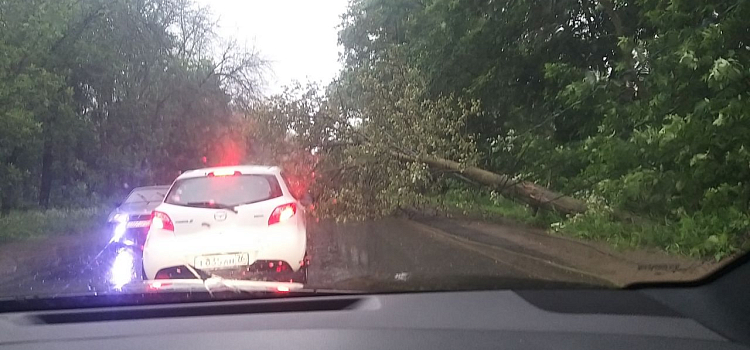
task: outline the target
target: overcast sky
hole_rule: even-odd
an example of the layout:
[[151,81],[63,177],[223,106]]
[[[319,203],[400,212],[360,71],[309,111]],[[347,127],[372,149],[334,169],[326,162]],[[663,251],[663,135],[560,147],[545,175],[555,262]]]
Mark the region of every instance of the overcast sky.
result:
[[197,0],[200,4],[209,6],[214,17],[219,19],[219,34],[224,37],[234,37],[240,42],[256,48],[264,58],[271,61],[271,71],[266,77],[268,82],[266,94],[280,92],[283,86],[295,80],[302,82],[311,81],[318,81],[326,84],[334,78],[339,68],[338,56],[339,50],[337,43],[337,27],[340,22],[340,16],[346,9],[347,0],[324,0],[318,1],[300,0]]

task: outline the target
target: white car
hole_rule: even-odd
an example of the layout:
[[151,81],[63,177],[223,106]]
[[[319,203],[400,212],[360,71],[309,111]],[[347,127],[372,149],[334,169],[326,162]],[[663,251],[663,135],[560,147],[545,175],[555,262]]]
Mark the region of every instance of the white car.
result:
[[154,209],[143,253],[143,269],[144,279],[175,279],[214,276],[235,279],[254,279],[306,283],[307,275],[307,246],[305,208],[291,193],[278,167],[256,166],[233,166],[201,169],[184,172],[173,183],[163,202]]

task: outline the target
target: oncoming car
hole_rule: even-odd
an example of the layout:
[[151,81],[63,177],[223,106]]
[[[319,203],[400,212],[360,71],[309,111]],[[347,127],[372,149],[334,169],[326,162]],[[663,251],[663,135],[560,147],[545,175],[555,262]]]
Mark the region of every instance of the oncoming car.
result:
[[110,242],[132,246],[140,246],[144,244],[149,227],[152,212],[163,200],[169,189],[168,185],[164,186],[154,186],[138,187],[132,190],[123,202],[118,205],[108,216],[108,229],[107,233],[111,235]]
[[145,279],[181,279],[201,277],[211,275],[234,279],[257,279],[305,283],[307,279],[307,246],[305,208],[290,192],[278,167],[254,166],[235,166],[192,170],[181,174],[174,182],[163,203],[153,210],[151,223],[143,254],[143,274]]

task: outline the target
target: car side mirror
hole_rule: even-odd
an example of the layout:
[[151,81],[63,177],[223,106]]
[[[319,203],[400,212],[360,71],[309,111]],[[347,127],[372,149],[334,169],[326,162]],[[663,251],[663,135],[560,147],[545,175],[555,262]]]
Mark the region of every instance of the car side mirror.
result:
[[304,206],[308,206],[312,204],[313,202],[312,196],[308,193],[306,193],[299,199],[300,203]]

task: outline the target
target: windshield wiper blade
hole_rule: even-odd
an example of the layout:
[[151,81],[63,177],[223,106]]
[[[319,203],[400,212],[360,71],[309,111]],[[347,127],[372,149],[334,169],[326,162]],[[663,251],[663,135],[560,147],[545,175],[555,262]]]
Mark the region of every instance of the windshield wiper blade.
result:
[[190,264],[186,264],[186,266],[195,276],[204,281],[214,276],[214,275],[208,272],[201,269],[199,269]]
[[186,206],[205,208],[216,209],[224,209],[229,210],[235,213],[239,213],[238,212],[235,207],[236,206],[221,204],[222,203],[206,202],[189,202],[185,204],[188,205]]
[[238,203],[233,205],[235,208],[239,206],[252,204],[264,201],[266,199],[261,199],[263,200],[256,200],[245,202]]
[[209,294],[213,295],[213,291],[216,289],[208,284],[209,280],[211,280],[214,282],[214,286],[218,284],[227,288],[228,288],[236,293],[241,293],[242,290],[228,286],[223,283],[223,278],[197,268],[190,264],[186,264],[187,268],[202,281],[204,287]]
[[275,291],[302,291],[303,285],[298,283],[280,282],[272,282],[245,280],[226,279],[222,277],[201,269],[196,268],[190,264],[186,264],[186,267],[201,280],[204,287],[208,293],[218,292],[224,290],[229,290],[238,293],[251,293]]
[[128,290],[133,291],[144,287],[149,288],[148,291],[154,291],[153,283],[158,283],[160,287],[155,287],[165,292],[180,292],[196,288],[204,290],[213,296],[216,293],[229,291],[238,294],[260,294],[286,292],[293,293],[323,295],[343,295],[362,294],[362,291],[354,290],[310,289],[306,288],[304,284],[295,282],[260,281],[239,279],[227,279],[212,273],[209,271],[197,268],[188,263],[184,265],[196,278],[194,279],[178,279],[174,280],[168,279],[143,281],[139,284],[131,286]]

